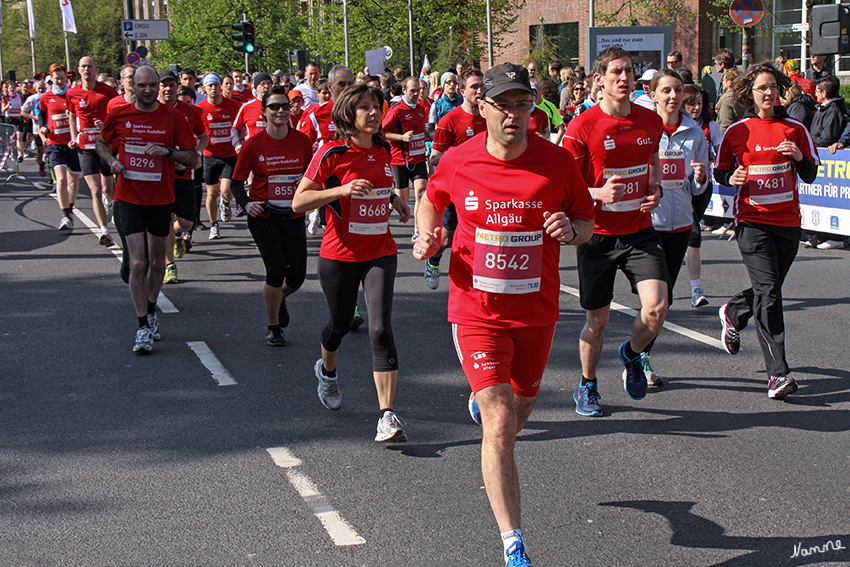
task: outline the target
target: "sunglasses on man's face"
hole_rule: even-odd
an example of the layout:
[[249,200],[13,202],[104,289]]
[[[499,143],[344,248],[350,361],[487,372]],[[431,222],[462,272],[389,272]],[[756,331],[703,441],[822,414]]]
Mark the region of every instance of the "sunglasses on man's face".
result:
[[277,111],[282,109],[286,111],[291,109],[289,108],[291,108],[290,104],[280,103],[270,103],[264,107],[273,111]]

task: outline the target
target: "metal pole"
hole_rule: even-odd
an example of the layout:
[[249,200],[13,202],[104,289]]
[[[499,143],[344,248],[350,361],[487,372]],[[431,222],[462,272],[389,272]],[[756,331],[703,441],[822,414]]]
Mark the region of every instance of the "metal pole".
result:
[[453,34],[453,27],[449,25],[449,38],[450,60],[450,64],[454,65],[454,60],[453,53],[454,55]]
[[807,67],[806,63],[807,55],[807,31],[805,28],[808,21],[807,5],[806,0],[802,0],[802,23],[805,27],[801,32],[801,49],[800,72],[804,77]]
[[413,24],[413,11],[412,0],[408,0],[409,24],[409,44],[410,66],[410,75],[413,76],[415,71],[414,70],[414,47]]
[[589,0],[589,22],[588,27],[595,27],[595,0]]
[[[0,79],[5,74],[3,66],[2,53],[2,46],[0,46]],[[0,39],[2,36],[2,34],[0,34]]]
[[486,18],[487,32],[488,54],[488,67],[492,68],[494,65],[494,54],[492,30],[491,4],[490,0],[486,0]]
[[[246,74],[250,74],[249,65],[249,54],[247,50],[246,50],[244,55],[245,63],[245,72]],[[248,15],[247,11],[243,11],[242,14],[242,21],[247,23],[248,19]]]
[[31,42],[32,64],[32,70],[33,76],[35,76],[37,67],[36,66],[35,42],[35,38],[31,38]]
[[345,62],[345,66],[350,68],[350,49],[349,38],[348,17],[347,0],[342,0],[343,4],[343,18],[344,30]]
[[66,69],[71,69],[70,60],[69,39],[68,32],[65,30],[64,35],[65,53],[66,65]]

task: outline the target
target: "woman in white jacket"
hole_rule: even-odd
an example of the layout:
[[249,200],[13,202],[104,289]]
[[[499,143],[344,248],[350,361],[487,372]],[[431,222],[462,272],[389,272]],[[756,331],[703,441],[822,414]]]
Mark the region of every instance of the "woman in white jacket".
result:
[[709,150],[704,133],[689,114],[682,108],[683,98],[683,83],[681,77],[673,70],[665,69],[656,74],[651,83],[651,96],[656,104],[656,111],[662,119],[665,128],[659,143],[659,156],[662,168],[662,182],[663,196],[658,207],[652,211],[653,226],[660,234],[670,276],[669,299],[672,305],[673,291],[688,245],[691,229],[694,222],[692,196],[701,194],[711,186],[708,176]]
[[[661,239],[669,274],[668,301],[672,304],[674,286],[688,246],[693,219],[692,195],[698,195],[710,187],[708,176],[708,145],[703,132],[690,115],[682,109],[683,98],[683,81],[678,73],[670,69],[663,69],[653,77],[650,88],[650,95],[663,122],[664,131],[659,142],[659,156],[662,169],[662,198],[659,205],[652,212],[653,225]],[[649,352],[654,345],[655,339],[642,353],[642,366],[649,386],[662,386],[663,379],[651,368]]]

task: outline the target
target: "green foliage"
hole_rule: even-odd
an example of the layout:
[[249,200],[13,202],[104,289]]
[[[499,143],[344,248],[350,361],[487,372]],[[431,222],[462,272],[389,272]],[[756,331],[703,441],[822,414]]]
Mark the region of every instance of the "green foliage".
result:
[[227,72],[232,68],[244,69],[244,54],[236,51],[233,47],[231,24],[241,21],[243,9],[247,11],[250,20],[254,22],[257,50],[249,56],[252,70],[272,71],[279,68],[288,69],[288,51],[302,46],[300,36],[306,25],[306,18],[299,13],[299,2],[295,0],[282,0],[274,3],[257,0],[245,0],[239,4],[228,0],[178,0],[168,5],[171,28],[171,40],[158,42],[152,53],[152,60],[157,69],[175,63],[201,71]]
[[596,17],[597,25],[604,26],[619,26],[662,25],[672,24],[678,17],[686,13],[684,0],[600,0],[597,9]]
[[[523,64],[526,66],[532,62],[540,69],[546,68],[549,62],[559,60],[558,43],[556,39],[547,33],[544,25],[536,26],[529,43],[529,50],[527,59]],[[548,70],[545,75],[548,76]]]
[[[116,76],[122,63],[125,44],[120,37],[121,4],[117,2],[108,2],[101,0],[72,0],[78,34],[69,33],[69,46],[71,58],[71,67],[75,69],[80,57],[89,56],[94,58],[100,71]],[[15,69],[19,78],[32,76],[31,53],[26,3],[22,1],[14,4],[3,3],[3,32],[1,36],[4,71]],[[65,63],[64,37],[59,2],[55,0],[33,0],[36,25],[36,35],[35,46],[37,70],[45,72],[51,63]]]
[[[729,14],[729,9],[733,0],[709,0],[709,4],[716,8],[720,8],[720,14],[713,14],[707,11],[706,16],[712,21],[723,27],[744,30],[734,22]],[[771,6],[769,2],[763,2],[765,10],[765,14],[761,21],[755,26],[749,28],[750,37],[756,36],[761,37],[769,37],[774,34],[773,27],[774,13],[770,10]],[[788,32],[784,33],[776,33],[775,36],[788,35],[799,37],[799,33],[795,32]]]
[[[414,73],[418,73],[424,56],[428,55],[433,70],[443,72],[460,60],[476,62],[486,57],[486,43],[478,38],[486,36],[486,5],[484,0],[413,0],[414,26]],[[392,61],[388,61],[388,67],[409,67],[408,6],[406,2],[386,2],[379,0],[348,0],[348,13],[351,68],[356,71],[365,67],[365,52],[387,44],[393,51]],[[308,50],[325,62],[323,68],[333,63],[344,62],[343,8],[341,2],[325,4],[320,16],[314,19],[304,36]],[[509,46],[507,34],[525,0],[491,0],[494,49]]]

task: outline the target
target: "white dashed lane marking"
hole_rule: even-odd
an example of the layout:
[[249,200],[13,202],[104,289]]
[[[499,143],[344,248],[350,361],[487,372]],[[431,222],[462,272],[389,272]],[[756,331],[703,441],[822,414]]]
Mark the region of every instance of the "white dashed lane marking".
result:
[[285,447],[274,447],[266,449],[277,466],[285,469],[290,482],[302,498],[312,509],[315,515],[319,519],[336,546],[362,545],[366,542],[329,503],[310,479],[293,469],[303,463]]
[[219,386],[227,386],[236,385],[237,383],[230,373],[221,363],[205,342],[201,341],[187,342],[187,344],[195,353],[206,368],[210,371],[212,378],[216,380]]

